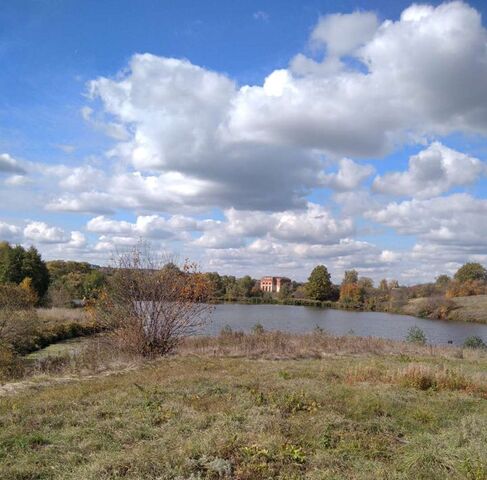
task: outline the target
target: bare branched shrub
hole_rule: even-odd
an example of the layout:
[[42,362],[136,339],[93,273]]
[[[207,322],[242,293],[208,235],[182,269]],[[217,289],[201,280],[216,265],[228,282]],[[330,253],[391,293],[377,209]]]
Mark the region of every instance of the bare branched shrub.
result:
[[112,336],[118,346],[126,351],[146,356],[163,355],[172,351],[183,337],[196,333],[200,327],[208,321],[213,307],[207,303],[211,295],[211,286],[206,277],[198,271],[196,264],[186,261],[179,267],[170,256],[155,254],[147,244],[140,244],[129,252],[118,254],[115,259],[113,269],[106,290],[100,297],[95,308],[98,321],[113,331]]

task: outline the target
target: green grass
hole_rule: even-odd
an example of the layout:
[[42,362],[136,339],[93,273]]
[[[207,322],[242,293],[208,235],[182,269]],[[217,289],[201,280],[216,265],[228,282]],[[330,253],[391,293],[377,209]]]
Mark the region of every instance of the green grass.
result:
[[92,337],[78,337],[62,341],[58,343],[54,343],[42,349],[35,351],[24,356],[25,359],[30,360],[38,360],[43,358],[50,357],[65,355],[71,355],[75,354],[88,342],[92,341]]
[[487,357],[479,354],[468,358],[446,357],[334,352],[323,358],[294,359],[234,358],[192,354],[188,346],[182,354],[142,365],[136,370],[27,389],[0,398],[0,478],[11,479],[267,479],[473,479],[487,479],[487,392],[486,385]]

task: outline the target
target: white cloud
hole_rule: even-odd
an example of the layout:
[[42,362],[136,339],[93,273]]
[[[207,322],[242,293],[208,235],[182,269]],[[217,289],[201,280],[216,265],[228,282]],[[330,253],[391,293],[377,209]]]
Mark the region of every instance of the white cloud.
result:
[[65,212],[88,213],[113,213],[114,210],[113,205],[116,203],[114,198],[109,193],[103,192],[81,192],[75,196],[67,194],[52,199],[46,204],[45,208],[50,211]]
[[89,165],[85,165],[83,166],[66,169],[67,170],[60,181],[59,184],[62,189],[72,191],[82,191],[99,189],[104,187],[107,183],[106,176],[104,172]]
[[86,246],[87,242],[86,238],[82,232],[78,231],[74,231],[70,233],[70,238],[67,244],[67,247],[70,248],[78,249],[82,248]]
[[379,24],[377,17],[373,12],[355,12],[350,14],[333,14],[322,17],[314,29],[311,35],[311,42],[318,46],[325,45],[328,55],[340,57],[344,55],[353,54],[358,48],[371,40],[378,28]]
[[24,175],[12,175],[7,178],[6,178],[4,182],[6,185],[14,187],[21,186],[31,183],[33,183],[31,179]]
[[26,170],[21,166],[20,162],[11,156],[7,153],[2,153],[4,154],[0,154],[0,173],[8,173],[22,175],[26,173]]
[[327,245],[336,243],[342,238],[351,235],[354,231],[354,225],[350,218],[336,219],[327,208],[313,203],[308,203],[306,210],[288,211],[272,213],[241,211],[233,209],[225,211],[226,221],[211,221],[201,224],[204,233],[194,244],[211,248],[226,248],[242,246],[246,243],[244,238],[261,237],[267,237],[276,241]]
[[379,210],[369,212],[365,215],[371,219],[394,229],[401,235],[413,235],[418,236],[424,241],[436,244],[445,244],[461,246],[480,247],[485,251],[485,239],[487,235],[487,224],[485,220],[487,213],[487,199],[478,199],[464,193],[447,196],[421,200],[415,199],[398,203],[394,202]]
[[136,222],[132,223],[124,220],[117,220],[111,219],[105,216],[98,216],[89,220],[86,226],[87,230],[91,232],[135,238],[150,238],[155,239],[174,238],[178,238],[185,232],[198,229],[198,222],[192,218],[178,215],[167,218],[155,215],[142,215],[137,217]]
[[68,237],[63,229],[56,227],[47,225],[45,222],[36,221],[32,221],[26,225],[23,231],[24,238],[29,241],[32,241],[40,243],[65,243],[69,241],[71,237]]
[[15,225],[9,224],[5,222],[0,221],[0,240],[14,240],[18,238],[21,233],[21,229]]
[[487,166],[479,160],[457,151],[446,147],[438,142],[434,142],[426,149],[410,158],[408,170],[404,172],[395,172],[376,177],[373,184],[373,189],[378,192],[396,195],[404,195],[422,198],[432,197],[448,191],[455,186],[464,186],[474,183],[483,174],[487,174]]
[[361,184],[365,180],[374,173],[375,169],[370,165],[361,165],[348,158],[344,158],[339,161],[339,169],[336,173],[324,174],[322,178],[322,184],[335,190],[340,191],[347,191],[356,190]]
[[123,141],[129,139],[129,134],[125,126],[119,123],[105,121],[95,118],[94,111],[92,108],[86,106],[81,109],[81,114],[84,120],[92,126],[93,128],[102,132],[113,139]]
[[[396,21],[386,21],[379,25],[375,14],[366,11],[321,18],[311,36],[311,40],[327,47],[323,62],[301,55],[301,60],[320,68],[296,71],[294,61],[290,68],[272,71],[261,86],[238,86],[226,76],[194,65],[187,61],[146,54],[133,56],[127,69],[113,79],[101,77],[89,83],[90,96],[101,99],[104,112],[96,112],[87,106],[84,111],[86,119],[99,118],[125,128],[127,137],[112,149],[111,156],[123,163],[128,162],[139,171],[139,190],[146,189],[141,184],[164,181],[145,171],[161,171],[163,175],[180,175],[179,188],[168,197],[160,193],[146,197],[139,192],[132,204],[171,209],[190,204],[205,206],[234,207],[239,209],[282,210],[304,205],[304,198],[312,188],[318,187],[323,165],[320,155],[359,157],[381,156],[405,141],[415,142],[431,135],[442,135],[456,131],[487,133],[487,67],[486,34],[476,10],[461,2],[452,2],[433,7],[412,6]],[[330,183],[344,189],[355,183],[346,176],[333,178],[325,175]],[[344,60],[343,56],[355,57],[355,64]]]

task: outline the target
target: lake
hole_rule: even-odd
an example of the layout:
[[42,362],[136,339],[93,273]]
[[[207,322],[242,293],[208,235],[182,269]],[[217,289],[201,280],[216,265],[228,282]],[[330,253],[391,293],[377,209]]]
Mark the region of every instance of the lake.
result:
[[415,325],[422,329],[426,335],[429,344],[447,344],[450,340],[456,345],[461,345],[466,338],[472,336],[480,336],[487,344],[487,325],[470,323],[423,319],[411,316],[374,312],[359,312],[298,306],[222,304],[215,306],[211,323],[205,327],[203,333],[214,335],[219,333],[222,327],[228,325],[233,329],[249,332],[255,324],[260,323],[266,330],[279,330],[288,332],[303,333],[310,332],[317,326],[334,335],[353,334],[359,336],[367,336],[380,337],[397,340],[404,340],[410,328]]

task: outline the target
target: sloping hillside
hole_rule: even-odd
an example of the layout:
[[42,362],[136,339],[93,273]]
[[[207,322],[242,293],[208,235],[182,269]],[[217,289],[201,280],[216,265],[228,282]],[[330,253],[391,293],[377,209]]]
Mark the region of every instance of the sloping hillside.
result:
[[478,296],[458,297],[452,299],[458,308],[450,312],[447,319],[454,320],[459,320],[469,322],[487,323],[487,295],[476,295]]
[[487,323],[487,295],[476,295],[478,296],[456,297],[451,299],[429,298],[420,298],[410,299],[408,303],[401,310],[402,313],[415,316],[435,318],[468,322]]

